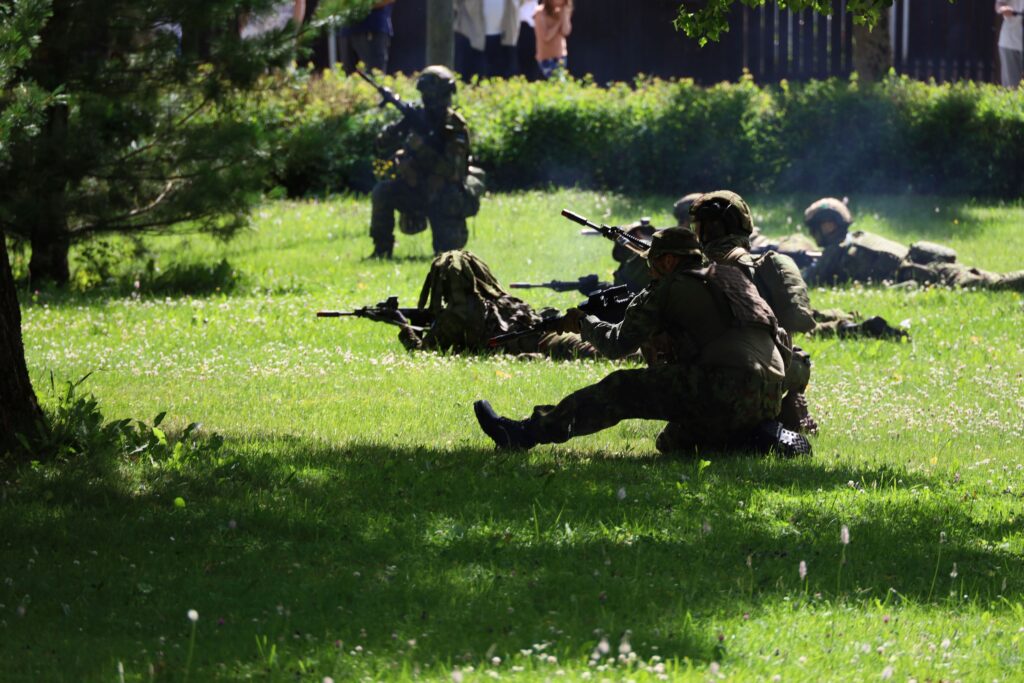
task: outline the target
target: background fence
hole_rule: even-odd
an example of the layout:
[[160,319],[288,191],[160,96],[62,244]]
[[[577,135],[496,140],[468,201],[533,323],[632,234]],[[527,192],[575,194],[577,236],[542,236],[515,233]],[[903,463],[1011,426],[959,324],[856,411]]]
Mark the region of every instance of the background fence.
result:
[[[846,0],[833,0],[832,16],[823,16],[809,11],[795,12],[781,9],[773,2],[754,10],[740,4],[730,16],[730,30],[717,42],[702,48],[672,27],[680,0],[646,0],[637,3],[620,0],[577,0],[569,46],[569,70],[576,77],[591,73],[598,82],[627,81],[641,73],[663,77],[688,77],[704,84],[737,79],[747,68],[758,82],[849,76],[853,66],[853,19],[845,12]],[[992,0],[894,0],[890,25],[895,71],[920,79],[998,81],[999,71],[996,45],[1001,19],[994,13]],[[413,72],[425,66],[426,0],[396,0],[393,13],[394,33],[389,71]],[[326,41],[320,40],[314,50],[314,64],[326,66]]]

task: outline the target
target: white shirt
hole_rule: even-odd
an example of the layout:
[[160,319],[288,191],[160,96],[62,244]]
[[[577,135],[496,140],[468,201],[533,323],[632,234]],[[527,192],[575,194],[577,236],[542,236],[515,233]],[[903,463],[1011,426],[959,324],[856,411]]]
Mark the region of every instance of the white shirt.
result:
[[[1024,48],[1024,40],[1022,40],[1022,16],[1014,16],[1008,18],[1004,17],[999,37],[998,47],[1004,49],[1008,49],[1020,51]],[[1017,11],[1024,11],[1024,0],[997,0],[994,6],[998,9],[1001,6],[1008,5]]]
[[[505,0],[483,0],[483,11],[486,35],[498,35],[502,33],[502,22],[505,6]],[[1019,1],[1024,2],[1024,0]]]
[[532,27],[534,26],[534,13],[537,7],[537,0],[526,0],[520,7],[519,17],[521,23],[525,23]]

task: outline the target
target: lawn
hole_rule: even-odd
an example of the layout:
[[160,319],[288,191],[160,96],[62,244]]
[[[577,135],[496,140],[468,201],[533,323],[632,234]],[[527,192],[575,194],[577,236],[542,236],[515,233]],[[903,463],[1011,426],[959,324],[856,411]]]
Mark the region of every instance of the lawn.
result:
[[[491,679],[778,680],[1020,680],[1024,675],[1024,299],[1017,293],[863,288],[812,291],[817,307],[844,307],[909,325],[911,343],[799,339],[816,363],[808,397],[821,426],[812,459],[784,460],[740,455],[663,460],[652,446],[660,425],[632,420],[595,435],[521,454],[496,454],[472,417],[472,401],[488,397],[499,412],[520,416],[610,372],[616,365],[406,354],[391,327],[356,319],[316,319],[315,310],[366,305],[393,293],[412,306],[429,263],[429,236],[400,237],[394,262],[367,261],[369,201],[342,197],[324,201],[266,203],[251,229],[228,244],[193,235],[147,238],[145,253],[114,265],[115,284],[83,293],[23,292],[24,337],[30,373],[42,400],[54,410],[66,384],[91,373],[76,391],[93,393],[107,418],[167,416],[160,426],[171,438],[198,421],[198,448],[150,450],[110,459],[77,458],[60,467],[38,465],[0,475],[0,681],[34,681]],[[670,225],[671,199],[566,190],[490,196],[471,225],[470,249],[488,261],[501,282],[611,274],[610,245],[557,216],[563,206],[612,224],[649,214],[656,225]],[[1024,268],[1024,207],[935,197],[853,197],[858,226],[907,242],[928,238],[955,247],[965,262],[995,271]],[[215,279],[199,294],[152,293],[144,284],[185,264],[207,268],[225,258],[238,283],[226,294]],[[810,197],[750,197],[758,221],[769,235],[794,230]],[[533,304],[567,307],[580,295],[531,290],[522,295]]]

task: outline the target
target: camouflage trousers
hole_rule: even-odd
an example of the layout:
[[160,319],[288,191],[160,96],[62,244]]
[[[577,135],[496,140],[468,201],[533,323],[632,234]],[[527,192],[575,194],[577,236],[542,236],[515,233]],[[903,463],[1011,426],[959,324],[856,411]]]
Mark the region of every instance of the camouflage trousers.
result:
[[461,188],[454,184],[444,187],[435,199],[429,200],[423,188],[413,188],[401,179],[379,181],[371,194],[372,207],[370,231],[376,250],[390,252],[394,245],[395,212],[424,215],[429,220],[432,233],[432,243],[435,254],[464,247],[468,239],[466,220],[463,214],[463,201]]
[[927,265],[911,264],[900,267],[899,278],[900,282],[913,280],[923,284],[937,284],[949,287],[1006,290],[1024,292],[1024,271],[1018,271],[1002,274],[982,270],[959,263],[932,263]]
[[859,320],[854,314],[843,311],[839,309],[812,309],[812,315],[815,322],[815,326],[809,333],[809,335],[820,338],[837,337],[840,327],[855,323]]
[[757,424],[778,414],[782,395],[782,381],[769,382],[754,372],[736,369],[673,365],[665,365],[639,369],[626,369],[613,372],[599,382],[572,393],[556,405],[537,405],[527,423],[530,431],[539,443],[562,443],[573,437],[591,434],[610,427],[625,419],[663,420],[669,423],[657,439],[657,448],[664,453],[689,450],[696,446],[725,446],[743,441]]

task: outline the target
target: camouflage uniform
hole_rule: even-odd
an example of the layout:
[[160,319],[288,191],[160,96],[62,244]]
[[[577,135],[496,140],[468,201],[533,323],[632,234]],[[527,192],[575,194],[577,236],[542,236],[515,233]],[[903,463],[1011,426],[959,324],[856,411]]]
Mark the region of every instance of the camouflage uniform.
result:
[[863,231],[848,231],[854,219],[843,203],[833,198],[824,198],[815,202],[805,210],[805,220],[813,237],[823,249],[822,256],[804,273],[808,282],[814,284],[835,284],[853,281],[887,283],[915,282],[965,288],[970,287],[1024,292],[1024,271],[1000,274],[969,267],[957,262],[955,251],[946,247],[923,241],[912,244],[909,248],[889,239]]
[[[537,312],[525,302],[509,294],[503,289],[484,262],[470,252],[450,251],[435,258],[421,291],[418,308],[430,310],[433,319],[429,328],[421,331],[407,325],[400,330],[399,339],[408,350],[434,350],[457,353],[462,352],[481,353],[489,351],[488,340],[500,334],[527,329],[540,323],[544,318],[558,314],[553,309]],[[550,332],[538,332],[515,340],[499,348],[505,353],[516,355],[543,355],[557,360],[594,359],[599,355],[592,345],[583,342],[578,334]]]
[[[691,207],[692,222],[706,257],[714,263],[733,265],[748,277],[763,300],[768,304],[779,323],[789,333],[808,332],[815,327],[807,289],[794,262],[785,255],[770,251],[755,257],[748,252],[749,236],[753,230],[751,213],[744,200],[737,194],[727,191],[717,191],[700,196]],[[810,380],[811,368],[810,356],[799,347],[793,347],[792,361],[786,366],[784,414],[780,418],[788,428],[800,431],[814,431],[817,425],[808,413],[805,392]]]
[[395,178],[379,181],[372,191],[372,210],[370,230],[376,257],[390,257],[394,244],[395,210],[402,213],[401,229],[409,235],[424,230],[429,219],[435,254],[465,246],[468,236],[466,217],[476,214],[483,189],[481,180],[469,171],[470,137],[466,123],[462,116],[447,106],[455,89],[454,75],[443,67],[432,66],[424,71],[417,83],[425,102],[418,112],[435,126],[428,137],[417,131],[408,117],[388,126],[381,134],[379,144],[384,154],[393,154],[396,161]]
[[613,325],[588,316],[581,321],[582,338],[610,358],[620,358],[636,351],[643,343],[658,337],[665,339],[670,350],[666,364],[644,369],[617,370],[598,383],[573,392],[556,405],[536,405],[530,418],[519,424],[528,436],[528,443],[558,443],[607,428],[625,419],[652,419],[670,422],[656,442],[661,452],[689,450],[696,446],[725,446],[746,439],[755,426],[779,413],[787,349],[776,337],[778,330],[774,316],[744,274],[731,266],[713,266],[702,270],[698,245],[689,230],[674,228],[656,234],[651,249],[652,258],[671,252],[684,258],[676,271],[663,276],[631,302],[621,323]]

